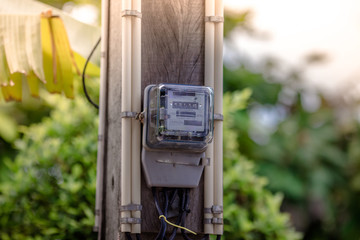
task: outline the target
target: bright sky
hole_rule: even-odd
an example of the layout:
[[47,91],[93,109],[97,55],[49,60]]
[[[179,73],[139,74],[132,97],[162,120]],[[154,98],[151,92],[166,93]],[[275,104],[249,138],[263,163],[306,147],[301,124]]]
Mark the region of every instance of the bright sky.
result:
[[357,84],[357,90],[349,94],[360,96],[360,1],[358,0],[284,0],[224,0],[226,6],[242,10],[251,9],[255,12],[251,22],[257,31],[266,32],[269,36],[269,40],[256,40],[243,34],[236,35],[236,46],[241,53],[249,57],[254,63],[266,56],[274,56],[282,60],[285,65],[295,66],[301,63],[306,55],[312,52],[319,52],[328,54],[328,60],[325,64],[313,66],[306,72],[306,76],[310,85],[319,86],[328,93],[335,92],[339,89],[343,88],[348,83]]

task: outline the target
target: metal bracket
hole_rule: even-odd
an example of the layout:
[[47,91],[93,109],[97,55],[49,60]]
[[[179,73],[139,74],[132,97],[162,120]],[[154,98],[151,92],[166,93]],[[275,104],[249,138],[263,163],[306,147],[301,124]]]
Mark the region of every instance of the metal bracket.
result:
[[210,213],[212,213],[212,209],[210,208],[204,208],[204,213],[212,214]]
[[224,118],[222,114],[214,114],[214,121],[223,121],[223,117]]
[[223,218],[213,218],[212,221],[213,224],[219,224],[219,225],[223,224]]
[[212,218],[205,218],[204,220],[204,224],[212,224]]
[[136,17],[141,19],[142,17],[142,13],[136,10],[125,10],[121,12],[121,16],[123,17],[130,16]]
[[225,22],[224,21],[224,17],[220,16],[205,16],[205,22],[221,23]]
[[133,119],[138,120],[142,123],[143,123],[144,117],[144,112],[134,112],[128,111],[125,111],[121,112],[121,118],[135,118]]
[[208,213],[219,214],[223,213],[223,207],[218,205],[214,205],[210,208],[204,208],[204,213]]
[[139,218],[120,218],[120,224],[141,224],[141,219]]
[[129,211],[142,211],[142,205],[136,204],[131,204],[127,205],[124,205],[120,206],[120,212]]
[[219,214],[223,213],[223,207],[218,205],[214,205],[213,207],[212,205],[212,212],[215,214]]
[[205,218],[204,220],[204,224],[219,224],[219,225],[223,224],[223,218]]
[[136,112],[124,111],[122,112],[121,113],[121,118],[136,118],[136,117],[138,113]]
[[103,141],[104,137],[103,139],[103,135],[99,134],[101,135],[98,135],[98,141]]
[[200,165],[205,166],[210,166],[210,158],[201,158],[200,163]]
[[[120,212],[131,211],[142,211],[142,205],[136,204],[131,204],[127,205],[124,205],[120,206]],[[126,217],[124,218],[120,218],[120,224],[141,224],[141,218],[130,218]]]

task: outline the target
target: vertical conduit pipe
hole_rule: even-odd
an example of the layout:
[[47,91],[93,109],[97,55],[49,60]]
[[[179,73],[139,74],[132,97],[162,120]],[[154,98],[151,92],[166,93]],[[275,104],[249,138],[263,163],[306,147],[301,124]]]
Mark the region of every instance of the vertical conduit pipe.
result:
[[99,112],[99,117],[98,140],[97,163],[97,169],[96,188],[95,211],[95,218],[94,231],[101,231],[101,225],[102,217],[103,185],[103,169],[105,141],[105,134],[106,100],[107,96],[106,92],[107,88],[107,71],[108,33],[108,0],[103,0],[101,8],[102,8],[102,17],[101,21],[102,26],[101,31],[101,48],[100,71],[100,89]]
[[[205,74],[204,74],[206,86],[214,88],[214,42],[215,26],[213,22],[206,21],[205,24]],[[214,151],[213,153],[214,146],[214,142],[210,143],[205,153],[206,158],[210,160],[209,165],[205,166],[204,175],[204,209],[210,209],[214,204]],[[215,16],[215,0],[205,0],[205,17],[211,16]],[[212,223],[204,224],[204,234],[214,234],[214,227]],[[213,219],[213,214],[211,213],[204,213],[204,219]]]
[[[141,18],[137,17],[131,17],[132,23],[132,79],[132,112],[141,112]],[[141,130],[140,121],[132,118],[132,141],[131,145],[132,157],[132,169],[131,174],[132,182],[131,190],[132,196],[132,203],[137,205],[141,205],[141,171],[140,167],[141,155],[140,156],[141,148]],[[132,0],[132,10],[136,11],[141,12],[141,0]],[[133,224],[131,232],[134,233],[141,233],[141,224]],[[132,211],[132,218],[141,218],[141,212],[139,211]]]
[[[122,111],[131,111],[131,48],[131,38],[132,34],[131,27],[131,18],[127,17],[122,17],[122,78],[121,107]],[[132,118],[122,118],[121,135],[121,205],[127,205],[131,204],[131,134],[131,128]],[[122,11],[126,10],[130,10],[132,6],[131,0],[122,0]],[[131,224],[121,224],[121,232],[131,232]],[[121,218],[130,218],[132,214],[128,211],[122,211],[121,214]]]
[[[215,179],[214,192],[214,205],[219,206],[223,206],[223,121],[215,121],[214,132],[215,137],[214,148],[214,175]],[[221,22],[216,24],[215,29],[215,93],[215,104],[214,109],[215,113],[219,114],[223,114],[223,22]],[[216,0],[215,10],[215,14],[218,16],[224,17],[224,12],[223,0]],[[215,234],[223,235],[223,224],[215,224],[214,230]],[[219,214],[214,214],[214,218],[223,218],[223,213]]]

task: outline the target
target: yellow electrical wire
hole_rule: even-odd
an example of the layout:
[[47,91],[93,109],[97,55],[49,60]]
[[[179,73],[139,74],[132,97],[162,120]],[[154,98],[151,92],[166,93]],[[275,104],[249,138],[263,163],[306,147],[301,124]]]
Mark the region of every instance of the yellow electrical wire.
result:
[[182,226],[177,225],[168,221],[166,217],[164,215],[160,215],[159,218],[159,219],[164,218],[165,222],[173,226],[178,228],[183,229],[195,235],[197,235],[197,233],[195,233],[195,232],[188,229]]

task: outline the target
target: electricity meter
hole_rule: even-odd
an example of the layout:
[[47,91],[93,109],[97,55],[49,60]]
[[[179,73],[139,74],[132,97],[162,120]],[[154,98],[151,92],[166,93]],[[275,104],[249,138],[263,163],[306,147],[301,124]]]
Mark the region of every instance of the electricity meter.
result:
[[146,121],[145,126],[146,131],[145,138],[145,146],[150,149],[179,149],[187,151],[196,151],[200,152],[204,151],[208,143],[212,140],[213,134],[213,93],[212,89],[208,87],[180,85],[161,84],[156,86],[152,85],[148,86],[145,90]]
[[[196,187],[203,171],[204,154],[207,146],[211,141],[213,137],[214,106],[213,101],[213,91],[210,87],[186,85],[166,84],[159,84],[145,87],[144,102],[144,110],[143,147],[142,160],[148,185],[150,186],[177,187]],[[193,175],[196,175],[196,181],[191,181]],[[157,174],[162,174],[162,177],[156,177]],[[190,173],[194,171],[198,173]]]

